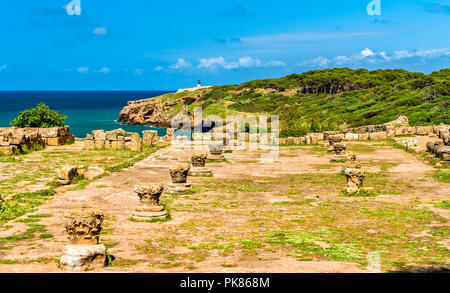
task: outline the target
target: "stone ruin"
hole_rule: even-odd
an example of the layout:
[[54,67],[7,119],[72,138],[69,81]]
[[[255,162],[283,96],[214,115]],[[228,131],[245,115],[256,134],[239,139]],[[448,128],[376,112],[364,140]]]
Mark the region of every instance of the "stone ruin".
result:
[[207,158],[207,152],[203,152],[199,151],[201,152],[194,152],[191,157],[192,166],[191,167],[189,173],[189,175],[194,176],[204,176],[209,177],[213,176],[212,171],[212,170],[205,167]]
[[329,145],[328,152],[334,152],[335,154],[331,160],[332,161],[340,161],[344,159],[344,155],[346,150],[346,146],[343,142],[342,144],[343,137],[340,135],[329,135],[327,136]]
[[190,169],[190,165],[188,164],[176,164],[178,165],[171,166],[169,170],[172,181],[172,183],[168,185],[166,191],[170,194],[182,194],[188,192],[191,188],[191,184],[187,183],[187,179]]
[[359,168],[344,168],[344,174],[346,175],[347,179],[347,187],[346,189],[347,193],[355,193],[359,192],[361,187],[362,187],[364,178],[365,178],[365,172],[363,169]]
[[122,129],[117,129],[112,131],[96,130],[92,131],[92,135],[88,134],[85,140],[85,149],[89,150],[96,149],[128,149],[134,151],[142,151],[143,143],[138,133],[133,133],[127,132]]
[[92,209],[80,209],[78,210],[71,210],[64,215],[66,222],[65,226],[68,239],[70,244],[65,246],[63,255],[60,260],[60,267],[75,270],[87,270],[104,267],[107,263],[107,249],[103,244],[99,244],[99,239],[102,228],[101,226],[104,220],[104,216],[102,212]]
[[91,180],[98,176],[103,175],[106,171],[107,170],[103,167],[94,166],[90,166],[83,170],[78,170],[78,174],[89,180]]
[[164,190],[164,185],[137,185],[133,191],[138,195],[139,199],[139,204],[133,212],[130,218],[140,221],[144,221],[153,219],[158,218],[165,218],[166,214],[165,207],[159,204],[160,197]]
[[55,146],[66,144],[68,142],[73,142],[75,138],[71,135],[68,125],[63,127],[43,128],[17,128],[13,127],[5,128],[0,128],[0,154],[10,156],[22,151],[26,148],[29,149],[33,149],[37,147],[45,147],[46,145]]
[[448,138],[447,139],[443,139],[443,141],[429,142],[427,144],[427,148],[429,152],[436,154],[436,156],[440,158],[445,161],[450,161],[450,146]]
[[223,142],[219,141],[217,142],[213,142],[208,145],[209,151],[210,151],[210,155],[208,156],[208,160],[221,161],[225,160],[224,154],[223,151],[224,147]]
[[145,130],[147,131],[142,131],[143,135],[143,145],[147,147],[152,147],[154,143],[155,142],[156,142],[158,138],[157,131],[155,130]]
[[369,192],[374,190],[370,187],[363,187],[363,183],[365,176],[365,171],[361,168],[361,164],[356,160],[356,153],[352,152],[347,152],[344,156],[347,161],[342,165],[342,171],[344,175],[345,175],[347,179],[347,183],[346,192],[349,194],[359,193],[362,190],[369,191]]
[[69,166],[65,166],[59,170],[58,173],[58,180],[57,182],[62,185],[67,185],[71,184],[72,179],[76,176],[78,175],[78,171],[77,167]]

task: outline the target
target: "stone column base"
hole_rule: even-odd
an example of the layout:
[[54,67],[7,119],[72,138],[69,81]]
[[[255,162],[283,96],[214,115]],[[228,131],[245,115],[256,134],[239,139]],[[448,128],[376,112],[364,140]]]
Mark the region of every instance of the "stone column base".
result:
[[191,184],[187,183],[172,183],[168,185],[166,189],[166,192],[170,194],[182,194],[188,192],[190,189],[191,191]]
[[134,210],[131,216],[131,218],[132,218],[139,221],[143,221],[150,220],[156,218],[165,218],[166,216],[166,212],[164,206],[138,206],[135,211]]
[[207,160],[210,161],[223,161],[225,160],[225,156],[223,154],[219,155],[212,155],[212,154],[208,156]]
[[57,182],[61,185],[69,185],[71,184],[71,180],[62,179],[58,179],[58,180]]
[[101,268],[105,267],[106,263],[106,255],[107,249],[102,243],[97,245],[66,245],[64,249],[65,254],[61,257],[60,262],[62,268],[74,270],[88,270],[97,268]]
[[213,176],[212,171],[212,170],[205,167],[191,167],[190,172],[189,170],[189,175],[192,176],[209,176],[209,177]]
[[332,162],[338,162],[344,159],[344,155],[334,155],[331,159]]

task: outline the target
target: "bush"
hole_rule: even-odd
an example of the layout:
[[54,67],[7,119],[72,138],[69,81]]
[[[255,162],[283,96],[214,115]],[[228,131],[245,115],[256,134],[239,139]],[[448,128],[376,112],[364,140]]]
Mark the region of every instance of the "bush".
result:
[[17,118],[11,121],[10,124],[15,127],[21,128],[28,127],[48,128],[53,127],[64,126],[65,121],[67,116],[62,114],[57,111],[51,110],[48,106],[43,103],[39,103],[35,108],[28,109],[19,113]]

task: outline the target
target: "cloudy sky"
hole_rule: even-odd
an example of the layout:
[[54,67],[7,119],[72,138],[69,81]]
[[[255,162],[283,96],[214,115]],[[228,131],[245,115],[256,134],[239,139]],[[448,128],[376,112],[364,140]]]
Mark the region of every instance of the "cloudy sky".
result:
[[208,0],[187,1],[169,0],[165,1],[147,0],[81,0],[81,15],[69,15],[66,8],[70,0],[17,0],[2,2],[0,12],[0,89],[149,89],[172,89],[193,86],[199,78],[205,84],[221,84],[240,83],[248,80],[282,76],[314,69],[345,67],[374,69],[383,68],[402,68],[413,71],[429,72],[450,67],[450,0],[381,0],[381,15],[368,15],[366,7],[372,0],[269,0],[224,1]]

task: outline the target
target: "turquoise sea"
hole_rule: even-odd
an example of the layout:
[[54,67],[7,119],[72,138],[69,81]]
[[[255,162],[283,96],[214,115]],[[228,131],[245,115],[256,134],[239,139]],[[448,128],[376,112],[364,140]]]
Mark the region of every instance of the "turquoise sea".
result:
[[15,118],[20,111],[28,108],[35,107],[40,101],[46,104],[52,109],[57,110],[68,116],[65,124],[70,126],[70,132],[79,138],[83,138],[94,130],[100,129],[109,130],[121,128],[127,131],[141,133],[142,130],[157,130],[159,136],[165,136],[166,129],[149,126],[125,125],[116,121],[122,108],[127,105],[127,101],[154,97],[168,92],[165,91],[0,91],[0,127],[10,127],[9,122]]

